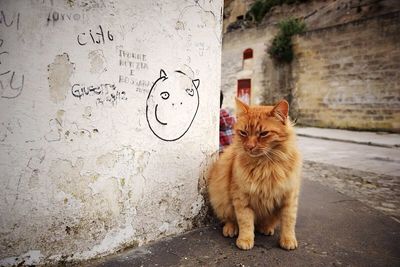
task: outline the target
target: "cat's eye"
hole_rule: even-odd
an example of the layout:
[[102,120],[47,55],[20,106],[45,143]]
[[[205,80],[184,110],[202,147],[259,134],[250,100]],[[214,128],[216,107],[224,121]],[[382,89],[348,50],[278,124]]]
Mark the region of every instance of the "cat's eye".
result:
[[184,90],[186,91],[188,95],[193,96],[194,94],[194,90],[192,88],[188,88]]
[[239,130],[239,134],[244,137],[248,136],[247,135],[247,132],[242,130]]
[[164,91],[165,92],[163,92],[160,94],[161,98],[165,100],[169,98],[170,94],[169,93]]
[[268,131],[264,131],[260,133],[259,136],[262,137],[266,137],[267,136],[269,132]]

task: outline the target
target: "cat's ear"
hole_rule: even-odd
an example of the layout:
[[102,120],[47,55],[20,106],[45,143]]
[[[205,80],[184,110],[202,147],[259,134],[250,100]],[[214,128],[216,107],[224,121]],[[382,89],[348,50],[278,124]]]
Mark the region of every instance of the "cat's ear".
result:
[[160,78],[162,78],[166,79],[167,77],[167,76],[166,72],[162,69],[160,71]]
[[243,103],[240,99],[236,97],[235,99],[236,105],[236,113],[238,117],[239,115],[248,113],[249,107],[247,104]]
[[198,89],[198,88],[200,84],[200,80],[198,79],[194,79],[196,80],[192,80],[192,82],[196,89]]
[[272,116],[273,116],[284,124],[285,124],[286,120],[288,116],[289,109],[289,105],[287,101],[283,99],[281,101],[276,104],[271,112]]

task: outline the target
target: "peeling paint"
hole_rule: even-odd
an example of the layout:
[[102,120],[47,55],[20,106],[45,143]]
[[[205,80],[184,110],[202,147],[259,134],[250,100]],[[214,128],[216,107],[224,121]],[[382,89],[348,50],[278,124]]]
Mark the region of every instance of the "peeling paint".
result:
[[104,166],[108,168],[113,168],[117,162],[118,158],[119,157],[115,154],[111,152],[106,154],[105,154],[98,157],[95,164]]
[[75,69],[75,64],[70,62],[69,56],[66,52],[61,55],[57,55],[52,63],[48,67],[48,73],[49,87],[51,100],[55,103],[59,102],[64,101],[68,92],[70,91],[71,85],[70,79]]
[[51,142],[56,141],[60,141],[61,139],[61,122],[55,119],[51,119],[49,122],[49,125],[50,131],[46,133],[44,137],[46,141]]
[[90,106],[86,106],[83,115],[82,113],[82,117],[90,120],[92,116],[92,107]]
[[62,124],[63,123],[63,119],[65,112],[65,110],[58,110],[57,113],[56,117],[58,122],[60,123],[58,124]]
[[123,157],[124,158],[129,161],[132,166],[133,170],[133,174],[137,175],[143,172],[147,165],[150,157],[150,152],[146,151],[134,150],[131,148],[127,147],[120,150],[113,151],[103,155],[99,156],[96,161],[97,165],[102,167],[111,168],[115,167],[116,163],[120,161]]
[[44,257],[43,256],[40,251],[36,250],[31,250],[19,256],[6,258],[0,260],[0,266],[15,266],[13,265],[20,266],[33,266],[39,264]]
[[102,50],[93,50],[95,51],[91,51],[88,56],[90,64],[90,72],[93,73],[100,74],[106,71],[107,71],[106,62],[106,58],[105,58]]
[[120,178],[120,183],[121,187],[124,187],[125,183],[125,178]]
[[4,142],[8,136],[13,135],[15,132],[20,131],[21,127],[21,123],[19,119],[17,119],[13,118],[1,123],[0,126],[0,142]]
[[86,199],[85,195],[87,194],[88,190],[88,185],[95,180],[94,176],[82,176],[80,173],[83,167],[84,162],[82,158],[78,158],[74,164],[71,161],[63,159],[59,159],[52,161],[49,170],[48,174],[61,191],[70,194],[76,198],[82,200],[82,201]]

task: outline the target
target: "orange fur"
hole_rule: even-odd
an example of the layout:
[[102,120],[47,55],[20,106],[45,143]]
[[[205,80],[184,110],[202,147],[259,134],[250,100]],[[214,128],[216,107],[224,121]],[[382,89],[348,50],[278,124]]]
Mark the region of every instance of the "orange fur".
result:
[[237,246],[242,249],[251,249],[254,245],[254,233],[255,227],[260,232],[268,235],[272,235],[278,223],[280,223],[280,247],[290,250],[297,248],[297,242],[295,234],[295,227],[300,184],[301,158],[295,143],[296,136],[288,115],[288,104],[284,99],[275,106],[248,106],[236,99],[237,107],[237,122],[235,126],[235,135],[233,143],[225,150],[211,169],[208,181],[208,191],[211,204],[216,215],[224,224],[222,235],[232,237],[238,235],[236,242]]

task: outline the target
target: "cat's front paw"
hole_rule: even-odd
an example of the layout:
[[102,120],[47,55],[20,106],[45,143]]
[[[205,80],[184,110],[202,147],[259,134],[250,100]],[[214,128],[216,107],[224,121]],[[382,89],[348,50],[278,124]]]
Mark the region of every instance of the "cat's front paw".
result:
[[262,226],[264,227],[259,227],[257,230],[261,233],[268,236],[273,236],[274,234],[274,228],[269,226]]
[[243,250],[248,250],[252,248],[253,248],[254,244],[254,238],[238,238],[236,241],[236,243],[237,247]]
[[223,236],[228,237],[233,237],[237,235],[238,233],[238,229],[236,225],[236,224],[230,222],[226,222],[223,228]]
[[298,246],[297,240],[295,236],[284,236],[280,238],[280,246],[284,249],[289,250],[293,250],[297,248]]

